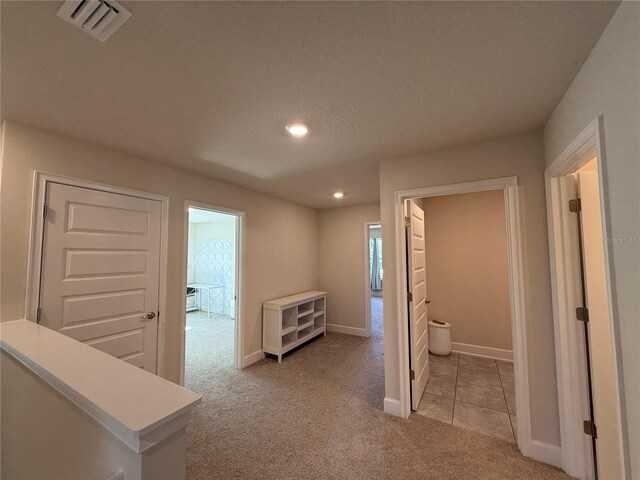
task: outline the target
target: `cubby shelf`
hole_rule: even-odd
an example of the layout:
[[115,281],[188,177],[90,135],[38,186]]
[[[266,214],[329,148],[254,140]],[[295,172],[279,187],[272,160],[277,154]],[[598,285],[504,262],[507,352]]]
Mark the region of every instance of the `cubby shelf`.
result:
[[299,326],[298,326],[297,330],[299,331],[304,329],[308,327],[313,325],[313,320],[311,320],[306,323]]
[[297,327],[294,325],[290,326],[283,327],[282,332],[282,336],[288,334],[297,330]]
[[326,292],[314,291],[310,291],[302,293],[268,301],[263,303],[263,352],[279,356],[277,362],[281,363],[283,354],[321,334],[326,334]]

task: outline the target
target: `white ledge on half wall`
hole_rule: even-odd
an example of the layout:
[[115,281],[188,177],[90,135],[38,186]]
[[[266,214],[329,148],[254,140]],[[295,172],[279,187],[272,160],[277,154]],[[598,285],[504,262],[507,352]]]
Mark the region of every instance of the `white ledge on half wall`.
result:
[[0,323],[0,348],[5,351],[94,419],[137,453],[141,453],[186,426],[190,412],[202,400],[200,395],[73,339],[28,320],[17,320]]

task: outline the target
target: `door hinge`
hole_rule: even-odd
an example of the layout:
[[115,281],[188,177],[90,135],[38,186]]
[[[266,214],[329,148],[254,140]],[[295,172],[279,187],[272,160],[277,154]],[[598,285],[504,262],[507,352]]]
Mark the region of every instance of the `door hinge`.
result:
[[597,438],[597,431],[595,423],[589,420],[584,420],[583,425],[583,429],[585,434],[591,436],[595,438]]
[[413,297],[412,292],[407,292],[407,300],[408,302],[412,302],[413,301]]
[[410,378],[411,380],[415,380],[415,372],[414,370],[410,370]]
[[411,225],[410,218],[411,217],[405,217],[405,226],[408,227]]
[[40,324],[41,318],[41,309],[39,306],[36,313],[36,323],[39,324]]
[[589,316],[588,309],[585,307],[577,307],[576,310],[576,319],[579,321],[588,322],[589,320]]
[[48,209],[48,205],[46,203],[43,208],[43,218],[46,218],[47,216]]
[[569,200],[569,211],[573,213],[576,213],[581,211],[581,201],[578,197],[578,199],[575,199]]

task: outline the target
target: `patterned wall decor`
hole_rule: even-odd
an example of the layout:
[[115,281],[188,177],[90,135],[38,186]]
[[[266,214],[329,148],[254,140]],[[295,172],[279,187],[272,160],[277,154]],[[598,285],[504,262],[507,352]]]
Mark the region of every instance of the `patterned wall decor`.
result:
[[[235,293],[235,271],[234,267],[235,249],[234,240],[200,240],[196,242],[195,267],[195,282],[215,285],[224,284],[224,305],[222,289],[216,289],[210,290],[211,312],[222,313],[235,319],[235,303],[234,299]],[[201,309],[206,310],[207,300],[206,295],[203,291]]]

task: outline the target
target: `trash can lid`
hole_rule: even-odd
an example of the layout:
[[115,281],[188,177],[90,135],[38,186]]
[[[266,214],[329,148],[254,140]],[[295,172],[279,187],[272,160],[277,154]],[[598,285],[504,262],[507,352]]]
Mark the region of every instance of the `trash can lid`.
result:
[[451,326],[451,324],[447,322],[436,320],[429,320],[428,324],[433,327],[442,328],[450,328]]

